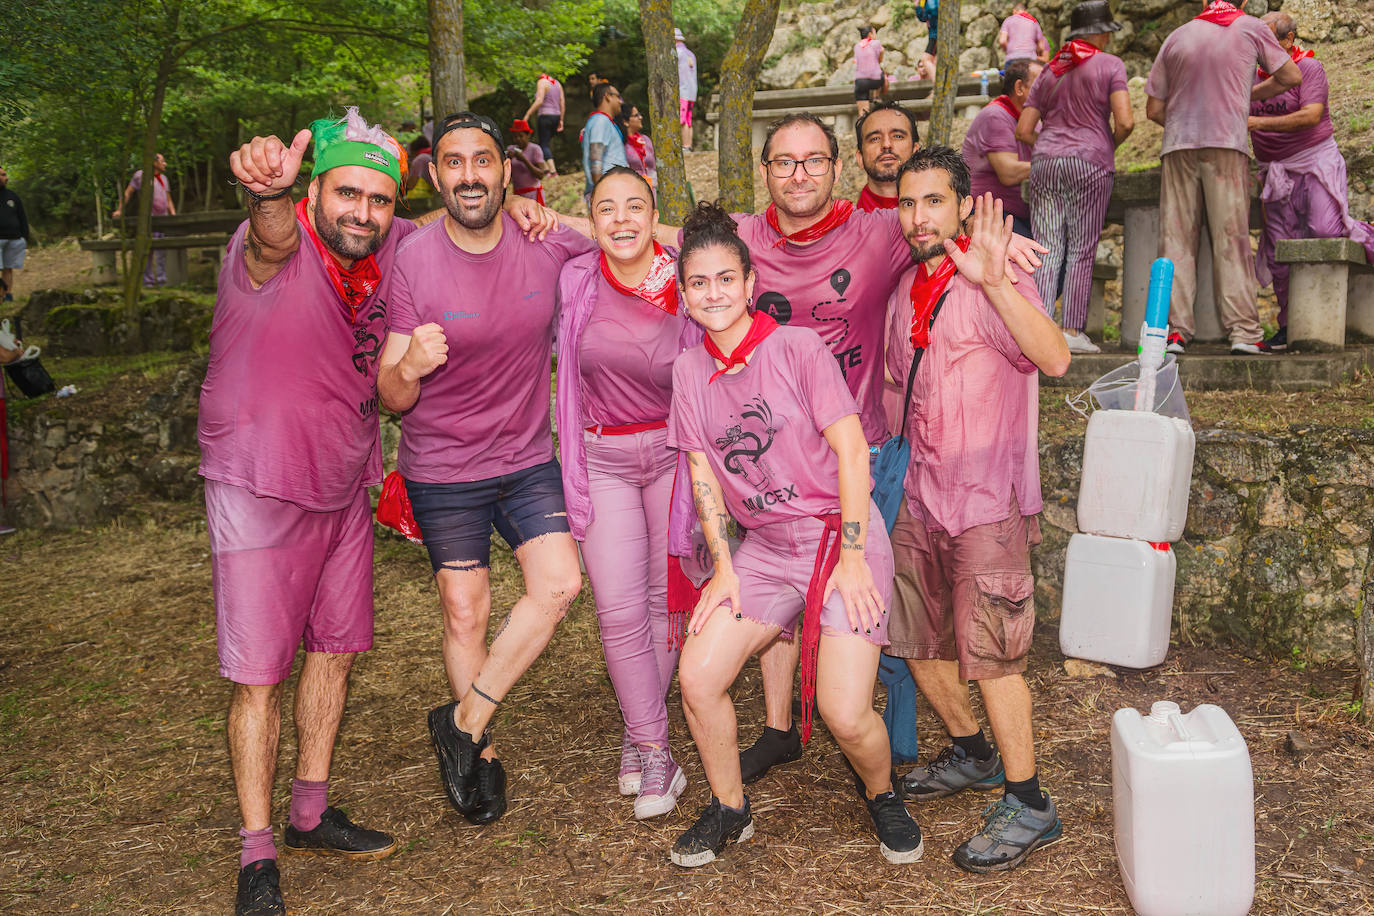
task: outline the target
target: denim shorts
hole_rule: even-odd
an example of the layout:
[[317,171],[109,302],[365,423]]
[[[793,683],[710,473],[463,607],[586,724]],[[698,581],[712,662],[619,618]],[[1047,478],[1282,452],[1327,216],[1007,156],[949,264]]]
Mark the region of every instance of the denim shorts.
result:
[[488,568],[490,564],[490,540],[493,527],[513,550],[544,534],[569,532],[560,467],[555,459],[533,467],[478,481],[436,484],[407,481],[406,485],[415,518],[435,572],[441,569],[463,570]]

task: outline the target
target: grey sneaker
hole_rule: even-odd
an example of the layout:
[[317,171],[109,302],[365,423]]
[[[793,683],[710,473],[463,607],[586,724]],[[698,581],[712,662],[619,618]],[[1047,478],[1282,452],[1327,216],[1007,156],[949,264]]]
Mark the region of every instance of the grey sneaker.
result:
[[957,866],[969,872],[984,873],[1009,870],[1019,866],[1030,852],[1062,837],[1062,825],[1055,805],[1042,789],[1042,796],[1048,804],[1046,810],[1038,811],[1026,805],[1014,796],[1007,796],[984,811],[985,822],[981,831],[954,851],[953,860]]
[[676,806],[679,797],[685,789],[687,782],[685,775],[673,759],[668,749],[646,746],[640,750],[642,777],[639,791],[634,804],[634,817],[640,820],[652,818],[671,812]]
[[918,801],[925,801],[946,797],[966,789],[985,791],[1002,787],[1005,777],[1000,755],[995,752],[988,760],[980,761],[968,756],[964,750],[956,745],[949,745],[932,761],[924,767],[915,767],[900,781],[905,797]]
[[642,766],[638,746],[629,740],[628,730],[623,734],[621,759],[618,777],[618,791],[621,796],[633,796],[638,794],[640,790]]

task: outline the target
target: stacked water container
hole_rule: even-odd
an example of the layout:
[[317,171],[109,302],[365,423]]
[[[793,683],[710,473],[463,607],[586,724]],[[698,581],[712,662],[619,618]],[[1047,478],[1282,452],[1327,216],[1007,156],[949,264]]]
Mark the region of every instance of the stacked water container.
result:
[[1195,439],[1189,420],[1156,412],[1155,373],[1164,363],[1172,263],[1161,257],[1152,267],[1134,410],[1110,409],[1094,411],[1088,423],[1077,512],[1079,532],[1071,537],[1066,556],[1060,634],[1061,649],[1067,656],[1134,668],[1150,667],[1162,663],[1168,648],[1177,560],[1170,545],[1181,537],[1186,518]]

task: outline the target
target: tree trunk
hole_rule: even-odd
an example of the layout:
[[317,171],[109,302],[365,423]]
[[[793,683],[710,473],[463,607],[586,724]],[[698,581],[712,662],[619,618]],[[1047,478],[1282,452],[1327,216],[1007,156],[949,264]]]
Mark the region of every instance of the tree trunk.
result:
[[747,0],[735,37],[722,62],[719,86],[720,107],[718,126],[718,167],[721,203],[732,212],[753,212],[755,163],[752,146],[752,102],[756,80],[775,27],[780,0]]
[[660,221],[679,226],[685,221],[688,211],[687,179],[679,125],[679,85],[671,0],[639,0],[641,24],[648,64],[648,95],[658,174],[656,194]]
[[[157,154],[158,136],[167,87],[179,55],[174,45],[169,42],[164,50],[158,66],[152,100],[148,110],[145,124],[142,163],[143,180],[138,195],[137,229],[131,259],[127,264],[124,280],[124,303],[126,314],[131,316],[136,312],[141,292],[143,269],[151,247],[151,224],[153,193],[155,182],[154,161]],[[176,34],[180,9],[173,10],[168,35]]]
[[467,110],[463,26],[463,0],[428,0],[429,24],[429,55],[431,87],[436,118]]
[[960,34],[960,0],[941,0],[938,16],[937,56],[935,81],[929,130],[925,146],[948,146],[950,141],[958,86],[959,58],[961,49]]
[[1374,539],[1372,539],[1364,574],[1359,612],[1356,622],[1357,658],[1360,666],[1359,693],[1357,698],[1360,703],[1360,721],[1367,723],[1374,719]]

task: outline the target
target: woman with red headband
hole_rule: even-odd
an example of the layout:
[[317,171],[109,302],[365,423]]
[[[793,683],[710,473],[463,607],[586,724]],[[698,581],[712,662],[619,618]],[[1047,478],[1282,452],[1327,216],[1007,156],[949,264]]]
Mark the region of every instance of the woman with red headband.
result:
[[[710,803],[674,844],[670,859],[679,866],[696,867],[714,860],[729,843],[749,840],[755,830],[741,780],[736,714],[728,691],[747,659],[781,635],[792,639],[801,617],[802,739],[809,737],[812,699],[852,767],[888,862],[913,863],[922,853],[921,834],[892,785],[888,733],[872,702],[881,646],[888,643],[886,622],[893,573],[891,551],[882,517],[869,496],[869,451],[855,401],[832,354],[813,330],[779,325],[766,313],[751,308],[755,279],[748,250],[729,215],[717,205],[703,204],[687,219],[678,273],[689,315],[706,329],[704,344],[685,352],[675,363],[668,442],[689,455],[693,497],[716,570],[692,614],[679,672],[684,709],[713,793]],[[749,533],[732,557],[726,527],[731,516]]]
[[[680,555],[690,553],[693,518],[684,468],[675,512],[671,512],[679,455],[667,445],[667,419],[671,398],[672,366],[679,353],[701,341],[702,333],[678,305],[675,253],[653,241],[657,217],[653,194],[643,177],[620,165],[603,174],[591,192],[592,232],[601,249],[570,260],[559,279],[558,376],[556,410],[564,488],[570,530],[578,541],[593,589],[607,669],[625,722],[619,776],[620,794],[636,796],[634,814],[641,820],[671,812],[687,781],[670,752],[665,698],[675,669],[688,608],[695,597],[670,546]],[[669,597],[680,610],[675,626],[670,623]]]

